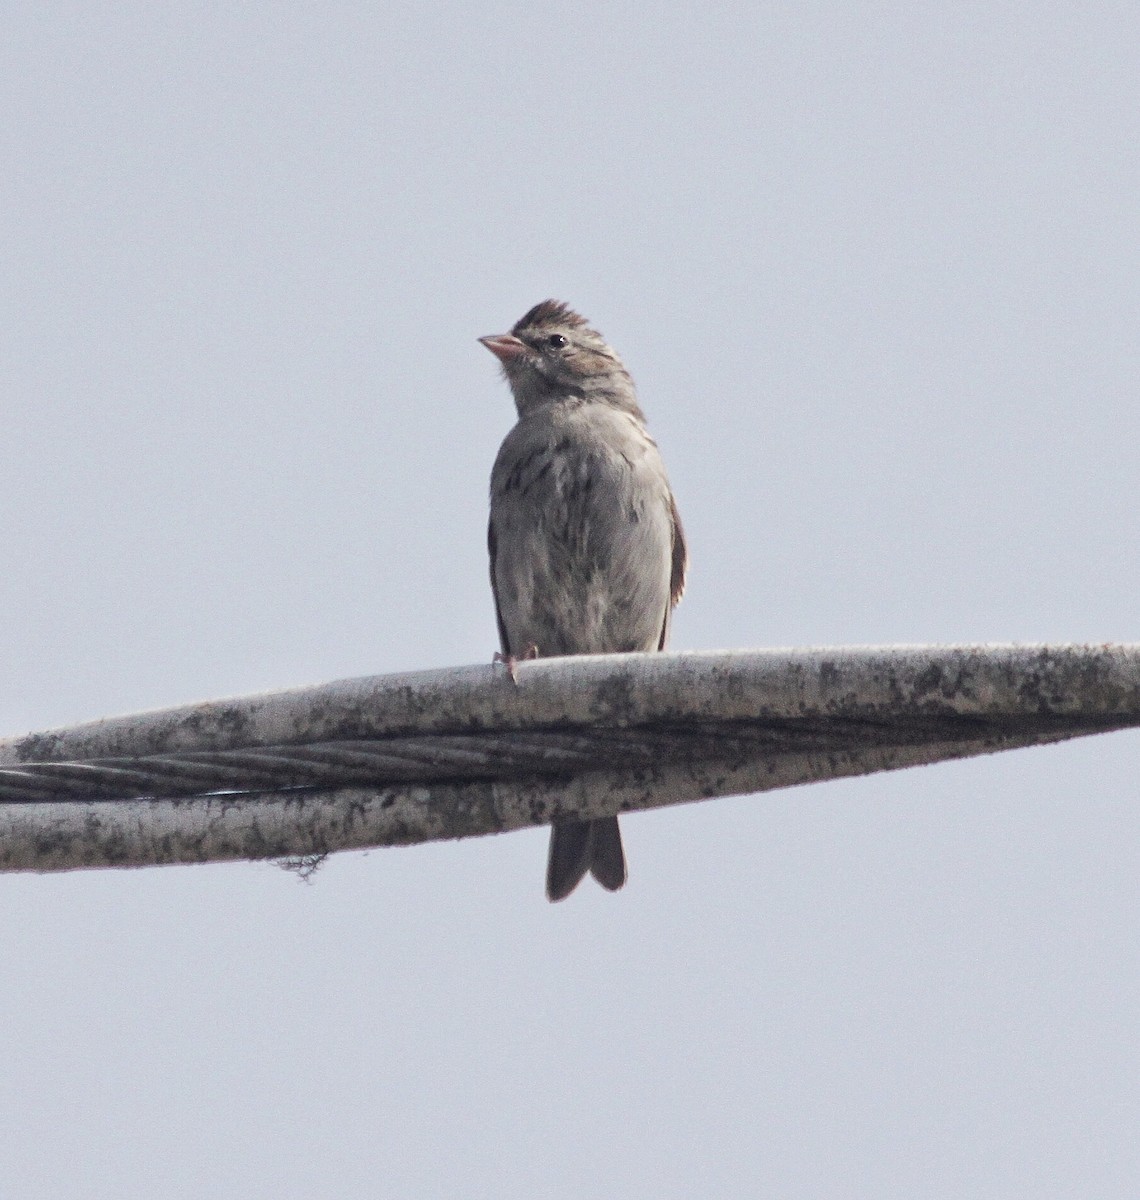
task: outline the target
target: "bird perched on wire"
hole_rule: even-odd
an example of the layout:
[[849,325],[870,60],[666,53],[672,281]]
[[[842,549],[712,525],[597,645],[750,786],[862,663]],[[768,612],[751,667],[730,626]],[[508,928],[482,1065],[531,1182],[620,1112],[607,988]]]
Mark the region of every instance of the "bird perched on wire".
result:
[[[681,522],[656,442],[649,436],[632,379],[616,353],[587,321],[560,301],[546,300],[527,312],[508,333],[479,339],[499,360],[517,406],[518,420],[499,450],[491,476],[488,544],[502,658],[513,678],[519,658],[661,650],[667,643],[671,611],[684,589],[688,556]],[[545,891],[552,902],[568,897],[588,870],[608,890],[620,889],[628,877],[617,816],[589,821],[563,820],[552,824]]]

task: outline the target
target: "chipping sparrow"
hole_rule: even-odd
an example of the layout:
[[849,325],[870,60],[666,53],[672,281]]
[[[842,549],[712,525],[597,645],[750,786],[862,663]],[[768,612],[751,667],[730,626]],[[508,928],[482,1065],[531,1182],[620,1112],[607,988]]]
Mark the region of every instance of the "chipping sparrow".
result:
[[[489,533],[490,571],[503,657],[513,676],[517,657],[662,650],[667,639],[671,610],[684,590],[687,555],[682,526],[658,449],[647,431],[631,378],[616,354],[586,320],[560,302],[548,300],[533,307],[508,333],[479,339],[500,361],[518,410],[518,421],[500,448],[491,476]],[[555,821],[551,836],[545,889],[551,902],[567,897],[588,870],[606,889],[617,890],[627,878],[617,817],[586,821]]]

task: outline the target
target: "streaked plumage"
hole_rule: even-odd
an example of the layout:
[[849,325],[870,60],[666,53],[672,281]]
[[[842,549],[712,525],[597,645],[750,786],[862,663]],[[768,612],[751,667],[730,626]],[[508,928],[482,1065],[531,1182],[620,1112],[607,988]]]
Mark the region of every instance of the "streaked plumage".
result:
[[[672,608],[683,592],[687,559],[682,527],[657,446],[647,432],[631,378],[615,352],[583,318],[560,302],[547,300],[532,308],[508,334],[479,339],[500,359],[520,417],[500,448],[492,473],[489,533],[490,569],[503,654],[511,661],[533,651],[542,656],[659,650],[665,646]],[[546,890],[551,901],[565,898],[588,870],[609,890],[621,887],[627,874],[617,819],[556,822],[552,828]]]

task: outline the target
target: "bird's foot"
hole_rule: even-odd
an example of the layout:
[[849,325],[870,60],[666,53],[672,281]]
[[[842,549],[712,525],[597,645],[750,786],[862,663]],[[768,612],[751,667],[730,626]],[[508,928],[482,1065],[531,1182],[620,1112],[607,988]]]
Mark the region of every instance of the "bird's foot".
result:
[[[509,676],[517,688],[518,680],[517,669],[520,659],[513,655],[506,654],[496,651],[493,656],[492,665],[502,663],[505,667]],[[521,661],[539,658],[539,651],[537,645],[532,642],[527,645],[521,657]]]

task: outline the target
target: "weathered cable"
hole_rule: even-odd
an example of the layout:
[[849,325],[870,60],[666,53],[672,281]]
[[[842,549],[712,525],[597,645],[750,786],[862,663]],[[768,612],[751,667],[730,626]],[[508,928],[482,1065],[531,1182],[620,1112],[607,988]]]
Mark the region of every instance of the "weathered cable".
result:
[[573,814],[592,816],[906,766],[1140,725],[1140,646],[973,646],[633,655],[541,660],[520,664],[518,686],[490,666],[372,678],[114,719],[0,742],[0,869],[44,869],[303,854],[502,831]]

